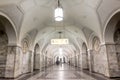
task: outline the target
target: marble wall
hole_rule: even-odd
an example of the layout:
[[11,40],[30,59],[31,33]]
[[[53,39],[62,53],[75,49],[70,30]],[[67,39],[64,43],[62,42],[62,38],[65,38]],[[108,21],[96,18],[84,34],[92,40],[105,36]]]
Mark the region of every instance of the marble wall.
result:
[[15,78],[25,73],[30,72],[31,72],[31,70],[32,66],[31,68],[32,63],[31,58],[32,60],[31,55],[31,53],[29,51],[25,53],[23,53],[22,48],[17,46],[8,46],[7,51],[7,58],[6,62],[5,77],[8,78]]
[[22,67],[21,58],[21,53],[22,55],[21,48],[20,47],[12,46],[8,46],[7,51],[7,57],[6,66],[5,77],[9,78],[13,78],[19,76],[21,73],[22,75],[21,70],[21,65]]
[[29,58],[29,72],[33,72],[34,66],[34,52],[33,51],[29,51],[30,56],[29,54],[30,57]]
[[94,71],[104,75],[107,76],[109,76],[108,65],[108,63],[106,51],[106,46],[102,45],[101,45],[98,51],[93,51],[93,55],[94,53],[93,57],[94,61],[93,59],[94,63],[93,61],[94,68]]
[[89,66],[88,62],[88,58],[87,53],[82,53],[81,57],[82,55],[82,68],[84,69],[88,69],[89,68],[88,64]]
[[104,45],[102,45],[101,46],[100,41],[96,36],[93,40],[93,49],[89,50],[88,52],[89,56],[88,54],[89,62],[90,67],[89,65],[90,71],[102,74],[106,76],[109,76],[109,73],[108,69],[109,71],[108,65],[108,61],[106,51],[106,46]]
[[107,52],[106,52],[108,56],[109,72],[110,76],[111,77],[120,77],[120,72],[118,64],[118,60],[116,52],[116,49],[114,44],[106,44],[106,48]]
[[22,60],[22,73],[26,73],[29,72],[29,66],[30,68],[29,64],[30,60],[29,62],[30,58],[30,54],[28,50],[26,53],[23,53]]
[[34,53],[34,69],[40,69],[40,53]]
[[93,59],[93,50],[90,50],[89,48],[88,53],[88,60],[89,68],[90,72],[93,72],[93,67],[94,69],[93,62],[94,62]]
[[120,45],[116,45],[116,50],[117,52],[116,53],[118,62],[119,70],[120,72]]
[[98,51],[92,50],[88,51],[88,52],[90,55],[91,56],[89,64],[90,64],[90,69],[91,71],[99,73],[104,75],[108,77],[119,77],[120,75],[119,65],[118,62],[119,64],[118,59],[119,55],[118,57],[116,53],[115,45],[111,44],[103,44],[105,45],[100,45],[100,47]]

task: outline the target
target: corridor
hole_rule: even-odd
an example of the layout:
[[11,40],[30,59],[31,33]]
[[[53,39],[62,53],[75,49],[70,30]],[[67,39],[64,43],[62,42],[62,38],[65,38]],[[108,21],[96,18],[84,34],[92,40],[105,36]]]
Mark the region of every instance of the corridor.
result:
[[[0,80],[57,80],[120,80],[120,0],[0,0]],[[60,64],[58,63],[66,63],[64,64]],[[59,64],[59,66],[58,66],[54,64]]]
[[27,79],[28,80],[112,80],[114,79],[109,79],[99,75],[95,75],[93,76],[92,74],[88,74],[88,72],[86,72],[79,70],[76,68],[72,66],[70,66],[67,64],[59,64],[61,65],[57,65],[51,66],[51,67],[46,69],[46,70],[35,75]]

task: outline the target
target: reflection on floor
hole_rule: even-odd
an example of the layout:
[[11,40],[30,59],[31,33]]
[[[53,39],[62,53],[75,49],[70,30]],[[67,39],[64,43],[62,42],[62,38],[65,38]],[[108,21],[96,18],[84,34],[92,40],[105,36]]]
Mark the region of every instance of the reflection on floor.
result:
[[66,64],[62,64],[58,65],[55,65],[50,67],[46,69],[43,69],[46,71],[38,72],[40,71],[33,73],[29,74],[25,74],[24,77],[22,77],[18,79],[0,79],[1,80],[120,80],[120,78],[116,79],[110,79],[103,76],[95,73],[91,73],[88,71],[81,71],[80,69],[76,69],[75,67],[70,66]]
[[66,64],[62,64],[58,66],[56,65],[57,66],[53,66],[45,70],[45,72],[43,72],[31,77],[32,78],[26,79],[29,80],[114,80],[112,79],[105,78],[98,76],[92,76],[94,75],[87,73],[89,72],[84,72],[74,68],[75,67],[70,66]]

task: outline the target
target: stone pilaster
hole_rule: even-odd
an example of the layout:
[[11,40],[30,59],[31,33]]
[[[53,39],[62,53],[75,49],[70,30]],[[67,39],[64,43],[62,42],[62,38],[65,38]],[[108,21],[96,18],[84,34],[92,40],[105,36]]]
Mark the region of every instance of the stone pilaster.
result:
[[109,77],[120,77],[120,73],[118,64],[117,59],[116,49],[114,44],[106,44],[105,47],[106,45],[106,50],[108,59],[109,71]]
[[106,50],[106,46],[104,45],[100,45],[100,47],[98,51],[93,50],[92,52],[93,64],[93,71],[104,75],[108,77],[109,77],[109,73],[108,62],[108,58]]
[[93,50],[90,50],[89,48],[88,53],[88,57],[89,69],[90,72],[93,72],[93,60],[92,53],[93,55]]
[[45,60],[45,64],[46,66],[44,67],[48,67],[48,59],[46,55]]
[[109,67],[108,62],[109,64],[108,60],[106,46],[105,45],[101,45],[100,48],[98,55],[99,59],[98,63],[99,61],[99,66],[97,67],[99,71],[99,73],[100,73],[108,77],[110,76],[109,73]]
[[22,52],[20,47],[14,46],[8,46],[7,51],[7,55],[6,66],[5,73],[5,77],[10,78],[14,78],[20,75],[21,73],[21,56]]
[[42,64],[41,59],[41,52],[40,54],[40,66],[39,70],[41,71],[41,62]]
[[79,66],[82,71],[82,53],[80,53],[79,58],[79,63],[80,65]]
[[77,67],[77,56],[75,54],[74,60],[75,58],[74,62],[75,60],[74,64],[76,65],[73,66]]
[[87,56],[86,54],[88,53],[81,53],[82,55],[81,54],[82,58],[82,69],[88,69]]
[[34,61],[34,64],[33,62],[34,68],[35,69],[39,70],[40,68],[40,53],[34,53],[34,59],[33,57]]
[[109,72],[108,63],[107,56],[106,49],[105,45],[101,45],[98,51],[92,50],[88,50],[88,54],[89,64],[89,68],[91,72],[94,72],[102,74],[109,77]]
[[90,53],[93,57],[92,56],[93,60],[90,61],[93,61],[93,66],[92,66],[94,71],[98,73],[102,74],[108,77],[120,77],[119,67],[118,64],[117,60],[116,49],[114,44],[102,44],[100,47],[99,51],[95,52],[97,51],[93,51]]
[[78,61],[77,59],[78,65],[78,69],[80,66],[80,61],[79,63],[80,59],[80,55],[76,56],[78,57]]
[[32,72],[33,72],[33,68],[34,64],[33,66],[34,62],[34,52],[33,51],[29,51],[30,56],[29,59],[29,71]]

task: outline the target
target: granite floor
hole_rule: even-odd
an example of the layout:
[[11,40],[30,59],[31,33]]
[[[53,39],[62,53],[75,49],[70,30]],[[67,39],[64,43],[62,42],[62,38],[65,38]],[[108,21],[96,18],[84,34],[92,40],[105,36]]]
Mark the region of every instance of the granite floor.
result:
[[37,71],[33,73],[27,74],[24,75],[24,76],[17,79],[0,79],[1,80],[120,80],[120,78],[112,79],[110,79],[99,74],[93,73],[88,72],[90,71],[84,70],[81,71],[79,67],[79,69],[72,66],[70,66],[66,64],[61,64],[59,65],[55,65],[48,68],[44,69],[44,71],[39,71],[41,72]]
[[114,79],[110,79],[102,76],[90,74],[88,71],[81,71],[77,69],[74,67],[70,66],[66,64],[61,64],[58,66],[56,65],[46,69],[45,71],[31,77],[26,80],[116,80]]

